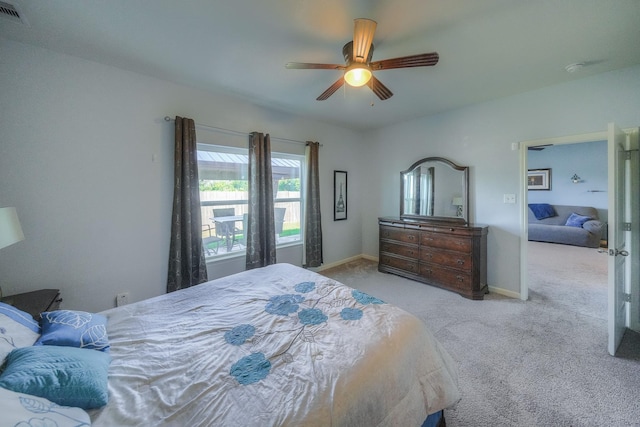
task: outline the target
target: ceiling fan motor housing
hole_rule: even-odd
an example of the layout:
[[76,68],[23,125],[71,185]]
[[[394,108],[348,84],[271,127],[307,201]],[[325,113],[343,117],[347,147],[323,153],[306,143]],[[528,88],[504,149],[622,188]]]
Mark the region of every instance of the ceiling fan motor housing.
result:
[[[344,59],[347,66],[351,65],[354,61],[353,56],[353,41],[350,41],[344,45],[342,50]],[[370,64],[372,57],[374,49],[373,42],[370,46],[369,52],[366,59],[365,64]]]

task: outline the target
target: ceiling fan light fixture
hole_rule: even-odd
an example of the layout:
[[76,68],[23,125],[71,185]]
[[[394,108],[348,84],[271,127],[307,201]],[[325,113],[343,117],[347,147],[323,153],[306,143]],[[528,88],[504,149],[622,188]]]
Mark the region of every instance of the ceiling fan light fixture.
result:
[[354,63],[346,69],[344,76],[345,81],[352,87],[360,87],[368,83],[372,76],[372,72],[367,65],[358,63]]

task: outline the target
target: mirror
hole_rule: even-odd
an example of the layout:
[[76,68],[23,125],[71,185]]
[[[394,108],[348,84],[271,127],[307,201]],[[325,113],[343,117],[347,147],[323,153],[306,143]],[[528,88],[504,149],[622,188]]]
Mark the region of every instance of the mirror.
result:
[[401,190],[400,217],[404,219],[421,219],[442,220],[467,223],[469,216],[468,189],[468,167],[460,166],[446,159],[438,157],[428,157],[418,161],[405,171],[401,172]]

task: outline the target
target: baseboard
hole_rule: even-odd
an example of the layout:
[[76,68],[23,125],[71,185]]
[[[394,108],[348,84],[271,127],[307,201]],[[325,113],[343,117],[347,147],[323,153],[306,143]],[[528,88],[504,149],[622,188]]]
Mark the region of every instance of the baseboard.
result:
[[316,271],[321,271],[339,266],[343,264],[361,259],[366,259],[372,261],[378,262],[378,257],[373,256],[364,254],[360,254],[349,258],[343,259],[329,264],[325,264],[313,270]]
[[491,286],[488,287],[490,293],[494,293],[512,298],[516,299],[520,299],[520,293],[518,292],[513,291]]

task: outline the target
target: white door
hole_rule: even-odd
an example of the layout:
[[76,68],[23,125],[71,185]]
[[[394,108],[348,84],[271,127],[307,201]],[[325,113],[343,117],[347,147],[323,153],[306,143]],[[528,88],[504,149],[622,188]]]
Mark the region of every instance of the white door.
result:
[[615,355],[617,349],[622,339],[626,326],[628,304],[624,298],[626,286],[626,263],[628,252],[626,244],[626,233],[624,227],[626,211],[626,192],[625,188],[626,174],[626,156],[627,134],[611,123],[608,127],[608,176],[609,180],[608,189],[608,212],[609,224],[608,243],[609,249],[608,288],[608,350],[611,355]]

